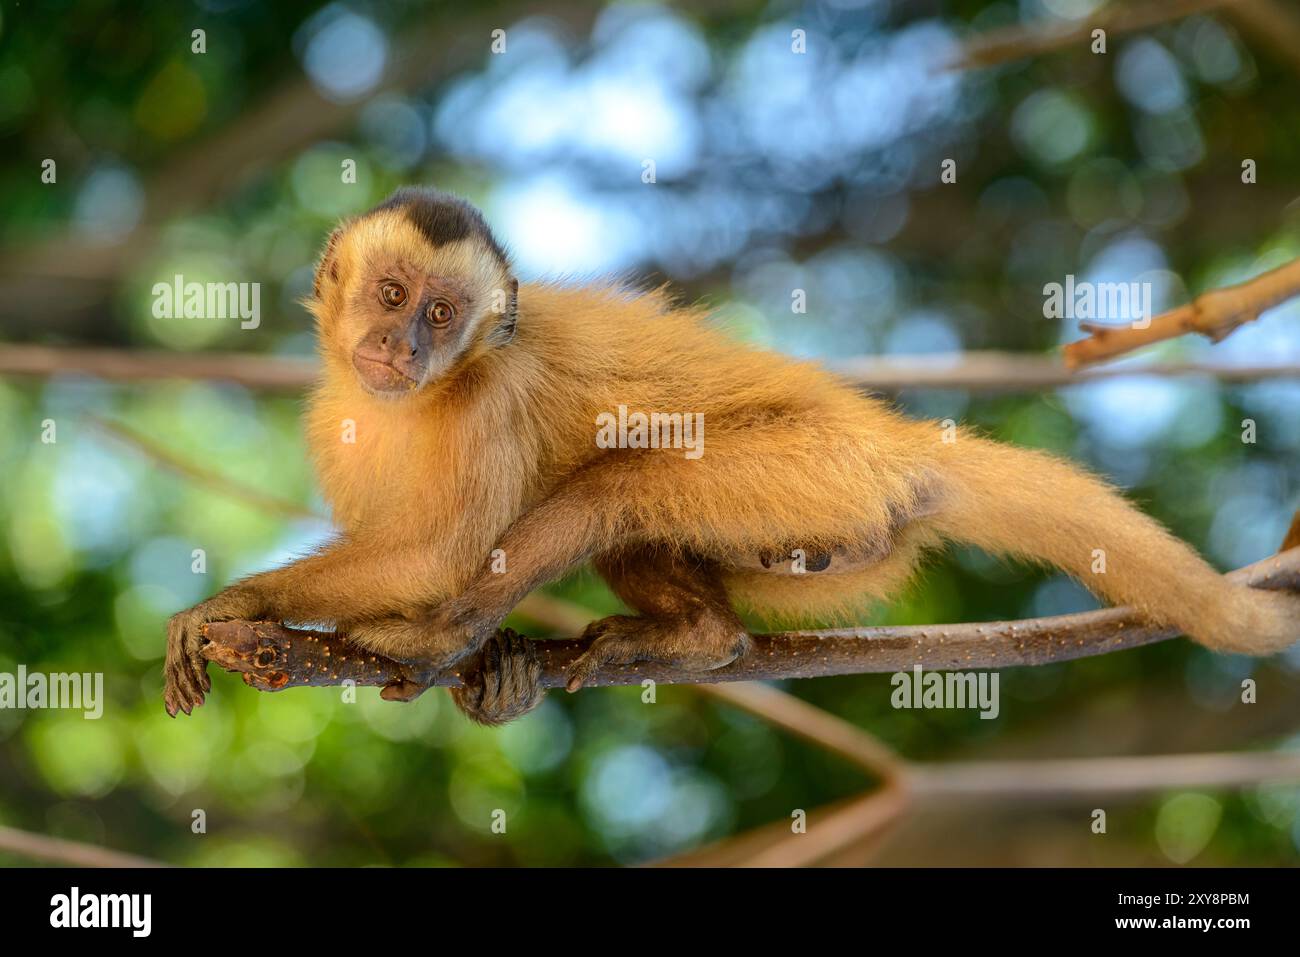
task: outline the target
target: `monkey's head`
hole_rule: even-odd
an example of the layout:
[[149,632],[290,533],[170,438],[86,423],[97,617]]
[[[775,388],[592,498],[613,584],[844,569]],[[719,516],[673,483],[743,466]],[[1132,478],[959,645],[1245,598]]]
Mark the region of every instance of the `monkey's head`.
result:
[[340,225],[332,232],[318,267],[310,307],[317,318],[325,361],[352,372],[370,394],[391,399],[417,393],[512,339],[517,318],[517,285],[507,257],[478,210],[463,200],[432,189],[402,188],[369,212]]

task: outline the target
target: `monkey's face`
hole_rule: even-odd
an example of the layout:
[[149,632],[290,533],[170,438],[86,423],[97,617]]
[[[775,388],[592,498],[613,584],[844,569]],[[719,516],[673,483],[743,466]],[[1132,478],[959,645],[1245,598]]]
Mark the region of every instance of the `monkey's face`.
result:
[[349,360],[362,386],[373,395],[394,398],[418,390],[441,377],[467,352],[481,309],[464,282],[457,277],[426,273],[404,259],[396,258],[387,264],[378,264],[356,280],[349,311],[354,340]]
[[[452,220],[427,222],[428,209],[412,211],[408,205],[385,206],[335,231],[318,272],[313,308],[319,320],[325,357],[338,369],[349,368],[365,392],[388,400],[412,395],[442,380],[513,336],[517,287],[502,254],[472,207],[439,197],[432,213]],[[453,217],[473,215],[467,225]]]

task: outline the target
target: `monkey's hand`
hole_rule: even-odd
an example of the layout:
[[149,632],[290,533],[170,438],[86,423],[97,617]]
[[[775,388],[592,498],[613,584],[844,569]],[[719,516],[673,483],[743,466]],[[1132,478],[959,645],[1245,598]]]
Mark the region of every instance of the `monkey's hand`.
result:
[[510,629],[503,629],[487,641],[479,655],[463,675],[461,687],[454,687],[449,690],[455,703],[471,720],[484,725],[497,726],[525,715],[539,705],[546,693],[541,683],[542,666],[531,641]]
[[168,714],[174,718],[178,710],[188,714],[204,703],[205,695],[212,685],[206,671],[207,663],[201,650],[207,640],[203,634],[203,625],[209,622],[261,617],[261,604],[254,592],[240,584],[228,588],[212,598],[173,616],[168,623],[168,639],[164,670],[164,702]]

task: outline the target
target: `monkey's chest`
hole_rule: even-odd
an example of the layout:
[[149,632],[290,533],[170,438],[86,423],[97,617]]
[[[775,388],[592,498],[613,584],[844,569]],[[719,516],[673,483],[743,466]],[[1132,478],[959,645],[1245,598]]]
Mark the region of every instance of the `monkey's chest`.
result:
[[358,436],[356,444],[328,450],[318,458],[318,477],[324,498],[330,506],[334,522],[343,530],[354,531],[363,528],[388,528],[420,534],[449,531],[457,512],[454,495],[445,475],[421,462],[411,449],[394,449],[373,441],[366,443]]

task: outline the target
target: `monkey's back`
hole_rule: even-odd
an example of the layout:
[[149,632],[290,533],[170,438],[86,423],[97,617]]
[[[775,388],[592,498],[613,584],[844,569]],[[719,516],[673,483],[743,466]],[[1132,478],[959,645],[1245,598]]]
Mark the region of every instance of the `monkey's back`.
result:
[[[918,529],[903,531],[908,516],[922,512],[935,489],[930,461],[938,434],[933,425],[906,420],[880,401],[866,396],[818,366],[733,340],[700,309],[672,307],[661,293],[635,294],[616,287],[574,289],[557,286],[525,286],[521,291],[520,335],[546,415],[537,420],[543,446],[563,448],[556,473],[623,456],[618,466],[627,476],[620,489],[639,524],[658,530],[662,543],[721,563],[734,599],[760,612],[803,616],[850,612],[872,596],[891,590],[910,572],[918,549],[934,538]],[[627,413],[702,415],[704,444],[697,459],[674,447],[613,452],[595,445],[598,417],[623,407]],[[763,554],[785,556],[793,546],[810,555],[873,551],[878,560],[843,573],[774,576],[755,564]]]

